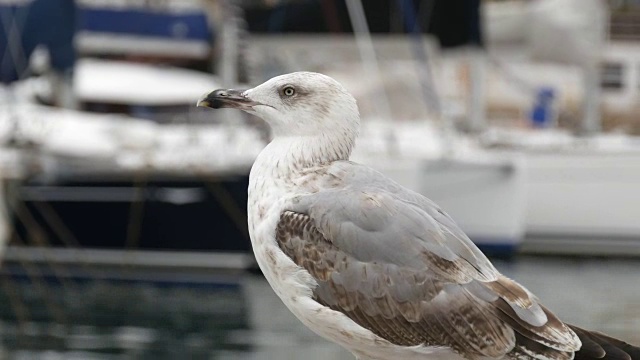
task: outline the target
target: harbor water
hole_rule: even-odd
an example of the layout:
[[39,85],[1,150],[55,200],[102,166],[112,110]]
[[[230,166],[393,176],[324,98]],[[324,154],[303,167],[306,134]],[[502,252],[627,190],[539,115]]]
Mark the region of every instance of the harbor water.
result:
[[[1,336],[0,359],[81,359],[85,360],[174,359],[243,359],[277,360],[288,359],[353,359],[348,352],[318,337],[296,320],[274,294],[262,276],[250,274],[205,285],[194,282],[115,282],[104,280],[77,280],[53,281],[45,277],[39,278],[33,272],[25,277],[5,275],[2,280]],[[640,259],[620,259],[537,257],[522,256],[511,260],[493,260],[501,272],[525,285],[562,319],[585,328],[598,330],[636,344],[640,343]]]

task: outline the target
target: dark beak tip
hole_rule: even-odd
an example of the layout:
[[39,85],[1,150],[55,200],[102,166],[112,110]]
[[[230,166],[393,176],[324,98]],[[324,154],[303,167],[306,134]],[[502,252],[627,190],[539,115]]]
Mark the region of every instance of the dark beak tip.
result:
[[198,107],[206,107],[216,109],[223,107],[223,101],[220,100],[223,99],[227,96],[227,90],[223,89],[219,89],[203,95],[196,105]]
[[205,99],[207,100],[202,100],[198,102],[198,106],[201,107],[206,107],[214,109],[218,109],[223,107],[224,103],[222,101],[215,99]]

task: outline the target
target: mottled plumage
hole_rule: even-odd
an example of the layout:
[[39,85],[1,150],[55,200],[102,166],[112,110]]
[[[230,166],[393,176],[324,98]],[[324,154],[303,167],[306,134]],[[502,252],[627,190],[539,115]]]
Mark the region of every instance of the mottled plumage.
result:
[[205,105],[237,107],[263,118],[274,129],[274,139],[258,157],[251,171],[249,190],[249,229],[256,258],[269,283],[288,308],[305,324],[320,335],[345,347],[361,359],[525,359],[556,360],[583,359],[640,360],[640,349],[616,339],[565,324],[549,311],[527,289],[500,274],[446,213],[425,197],[402,187],[374,170],[348,161],[359,129],[359,115],[355,100],[341,85],[324,75],[304,72],[280,76],[248,91],[219,90],[200,100]]
[[[290,208],[282,213],[276,229],[276,239],[283,252],[312,275],[319,284],[313,290],[313,298],[322,304],[345,314],[355,322],[397,345],[445,345],[468,358],[514,356],[519,353],[544,351],[543,359],[569,359],[580,343],[574,333],[539,304],[533,295],[513,281],[499,274],[486,258],[455,225],[449,217],[430,201],[385,179],[382,174],[349,162],[338,162],[329,167],[329,174],[336,168],[345,177],[352,178],[348,187],[330,188],[298,198]],[[367,182],[360,182],[354,177],[366,175]]]

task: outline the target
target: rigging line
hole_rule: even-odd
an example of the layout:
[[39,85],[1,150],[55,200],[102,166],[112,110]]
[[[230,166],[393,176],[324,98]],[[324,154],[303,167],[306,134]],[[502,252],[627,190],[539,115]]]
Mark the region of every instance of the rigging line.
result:
[[529,81],[519,76],[511,69],[496,57],[491,55],[487,51],[487,56],[490,62],[506,80],[511,82],[517,90],[530,94],[532,97],[536,92],[536,85]]
[[[421,62],[423,66],[417,66],[419,80],[426,104],[439,116],[442,114],[441,103],[439,96],[435,88],[433,77],[432,67],[424,45],[421,28],[416,15],[416,11],[411,0],[398,0],[397,3],[403,16],[406,30],[409,32],[411,40],[413,53],[416,58]],[[434,0],[426,0],[426,16],[425,26],[427,29],[431,18],[433,8]]]
[[204,176],[206,186],[209,192],[229,215],[236,227],[243,235],[247,239],[249,239],[247,224],[248,222],[246,214],[237,203],[229,191],[219,183],[212,181],[211,177]]
[[134,251],[140,242],[142,223],[145,207],[145,192],[148,182],[149,174],[148,167],[146,166],[134,173],[133,186],[135,189],[133,198],[130,205],[129,210],[125,242],[124,247],[124,254],[121,261],[120,267],[116,268],[119,274],[124,279],[136,269],[134,263],[137,256],[136,252]]
[[[449,157],[454,151],[453,145],[454,141],[455,127],[450,117],[443,113],[442,101],[436,88],[432,68],[432,64],[429,60],[422,37],[422,32],[414,10],[413,3],[409,0],[398,0],[397,3],[406,27],[410,34],[413,44],[412,48],[414,55],[423,66],[417,66],[418,78],[424,97],[425,104],[434,111],[437,118],[440,122],[442,127],[441,132],[443,137],[446,139],[442,157]],[[425,13],[425,19],[424,24],[425,30],[429,28],[433,14],[433,8],[435,4],[435,0],[424,0],[425,7],[418,7],[418,14]]]
[[[8,41],[5,54],[3,54],[0,60],[0,65],[4,63],[9,57],[12,58],[15,69],[18,79],[21,79],[25,77],[29,70],[28,61],[24,53],[24,49],[22,45],[22,31],[25,25],[28,14],[31,9],[29,5],[22,7],[16,5],[15,9],[8,7],[4,12],[0,7],[0,21],[2,24]],[[23,70],[19,70],[21,66]]]
[[[46,300],[49,299],[52,292],[42,279],[44,279],[44,276],[40,270],[34,265],[23,259],[19,259],[18,262],[24,270],[29,280],[33,285],[35,289],[39,294],[44,303],[44,305],[54,321],[60,324],[67,324],[67,318],[62,308],[58,305]],[[27,244],[15,230],[13,233],[13,240],[19,246],[26,246]]]
[[381,72],[371,35],[361,0],[346,0],[347,9],[353,29],[356,42],[358,48],[365,72],[374,79],[374,83],[379,88],[378,92],[379,96],[376,98],[379,100],[374,102],[378,115],[385,119],[391,119],[390,103],[383,80],[380,76]]
[[[38,223],[24,203],[25,202],[20,202],[12,207],[13,212],[17,217],[17,219],[23,223],[27,231],[27,239],[23,242],[28,246],[46,248],[52,248],[51,244],[46,238],[46,233]],[[64,267],[64,266],[56,264],[55,261],[52,261],[48,253],[44,251],[44,259],[47,265],[51,270],[57,281],[65,288],[75,287],[75,284]],[[17,229],[13,225],[13,232],[17,240],[22,241],[22,238],[18,234]],[[64,279],[69,279],[68,281]]]
[[[149,171],[148,166],[145,166],[134,174],[133,185],[135,189],[135,193],[129,208],[129,212],[124,250],[134,250],[140,243],[142,224],[145,207],[145,192],[149,178]],[[125,256],[124,256],[121,264],[125,274],[130,273],[134,266],[132,265],[136,256],[134,252],[130,251],[125,251]]]
[[83,254],[84,250],[78,240],[70,229],[65,224],[58,214],[48,202],[44,201],[34,201],[33,204],[35,208],[46,223],[53,231],[54,233],[67,248],[75,249],[74,256],[76,261],[91,278],[97,281],[102,280],[105,278],[90,264],[84,259]]
[[134,195],[129,209],[129,213],[126,237],[125,248],[128,249],[135,249],[140,243],[142,219],[144,212],[144,207],[145,199],[144,192],[148,182],[148,175],[146,170],[135,175],[134,180]]
[[248,241],[249,239],[247,213],[238,205],[238,201],[233,197],[232,193],[217,181],[223,178],[222,177],[211,175],[203,165],[195,164],[191,166],[193,172],[198,178],[202,179],[209,194],[214,197],[214,198],[231,219],[235,226]]

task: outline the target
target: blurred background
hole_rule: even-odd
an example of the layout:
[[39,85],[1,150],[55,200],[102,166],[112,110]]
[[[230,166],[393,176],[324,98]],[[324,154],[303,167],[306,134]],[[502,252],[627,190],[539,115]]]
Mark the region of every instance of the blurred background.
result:
[[251,162],[270,139],[266,125],[246,114],[227,110],[209,111],[194,107],[201,95],[219,87],[251,87],[275,75],[300,70],[324,72],[340,81],[358,99],[364,126],[352,159],[374,167],[441,205],[506,275],[523,283],[564,320],[640,344],[640,0],[465,0],[0,0],[0,359],[300,359],[352,359],[350,354],[307,331],[281,304],[255,266],[246,228],[246,190]]

